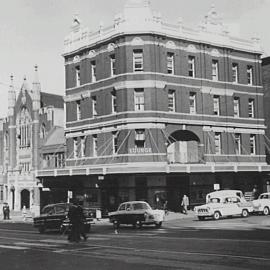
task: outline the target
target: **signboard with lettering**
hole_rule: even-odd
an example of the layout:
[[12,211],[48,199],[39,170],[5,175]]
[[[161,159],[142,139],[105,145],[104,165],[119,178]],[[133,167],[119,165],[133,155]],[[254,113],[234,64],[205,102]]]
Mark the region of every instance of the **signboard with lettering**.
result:
[[135,148],[129,148],[129,154],[143,154],[152,153],[152,148],[139,148],[133,147]]

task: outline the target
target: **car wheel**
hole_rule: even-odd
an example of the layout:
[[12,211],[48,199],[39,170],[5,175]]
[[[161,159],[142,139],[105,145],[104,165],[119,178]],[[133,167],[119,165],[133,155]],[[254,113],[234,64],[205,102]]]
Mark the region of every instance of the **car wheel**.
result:
[[249,212],[245,209],[243,209],[242,212],[242,217],[247,217],[249,214]]
[[162,222],[159,222],[155,224],[156,229],[157,228],[161,228],[162,224]]
[[214,220],[219,220],[221,215],[220,216],[220,212],[216,211],[213,216]]
[[264,215],[269,215],[269,208],[268,207],[264,207],[263,212]]
[[38,228],[39,233],[43,234],[44,232],[45,234],[45,227],[43,226]]
[[198,219],[201,221],[205,220],[205,217],[201,216],[198,216]]

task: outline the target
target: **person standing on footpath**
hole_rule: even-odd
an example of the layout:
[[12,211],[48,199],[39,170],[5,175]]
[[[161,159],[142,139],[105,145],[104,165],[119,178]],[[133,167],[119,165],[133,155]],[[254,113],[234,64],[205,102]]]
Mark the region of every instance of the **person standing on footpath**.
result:
[[189,199],[187,195],[184,195],[182,199],[181,206],[182,206],[182,210],[184,214],[187,214],[187,209],[189,205]]
[[10,211],[8,203],[5,202],[3,206],[3,212],[4,220],[8,219],[9,221],[10,217]]

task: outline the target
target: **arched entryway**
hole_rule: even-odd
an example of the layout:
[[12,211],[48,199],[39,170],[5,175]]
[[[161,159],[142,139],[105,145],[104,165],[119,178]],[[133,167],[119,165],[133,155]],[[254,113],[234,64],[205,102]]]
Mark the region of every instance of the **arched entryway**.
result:
[[21,207],[22,209],[24,205],[28,210],[30,206],[30,191],[25,189],[24,188],[21,192]]
[[190,131],[186,130],[179,130],[174,132],[169,136],[168,143],[168,149],[167,147],[168,159],[169,163],[183,163],[181,164],[190,163],[196,163],[200,162],[200,153],[199,149],[200,141],[197,135]]

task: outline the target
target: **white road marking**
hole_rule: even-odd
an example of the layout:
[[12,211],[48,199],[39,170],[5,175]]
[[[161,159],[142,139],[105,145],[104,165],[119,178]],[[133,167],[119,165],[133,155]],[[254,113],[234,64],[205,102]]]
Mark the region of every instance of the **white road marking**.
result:
[[[229,254],[213,253],[194,252],[176,251],[161,250],[147,249],[138,249],[126,247],[116,246],[94,245],[90,246],[92,247],[79,249],[63,250],[54,251],[54,252],[59,253],[66,253],[66,252],[71,255],[87,255],[85,251],[97,248],[106,249],[127,250],[141,252],[145,254],[147,252],[153,252],[163,254],[187,255],[193,256],[195,255],[202,256],[206,256],[228,258],[246,259],[253,260],[270,261],[270,258],[252,256],[236,255]],[[93,256],[94,254],[99,255],[103,255],[105,258],[103,250],[102,253],[100,253],[95,251],[95,253],[90,253],[89,256]],[[77,252],[82,252],[82,254],[81,254]],[[129,255],[132,256],[132,253]],[[110,254],[108,255],[112,255],[114,254]]]
[[58,247],[60,246],[55,244],[41,243],[25,242],[15,242],[15,245],[29,246],[32,247],[30,246],[36,247],[34,246],[43,247]]
[[21,250],[25,250],[29,248],[25,247],[17,246],[5,245],[0,245],[0,248],[10,249]]

